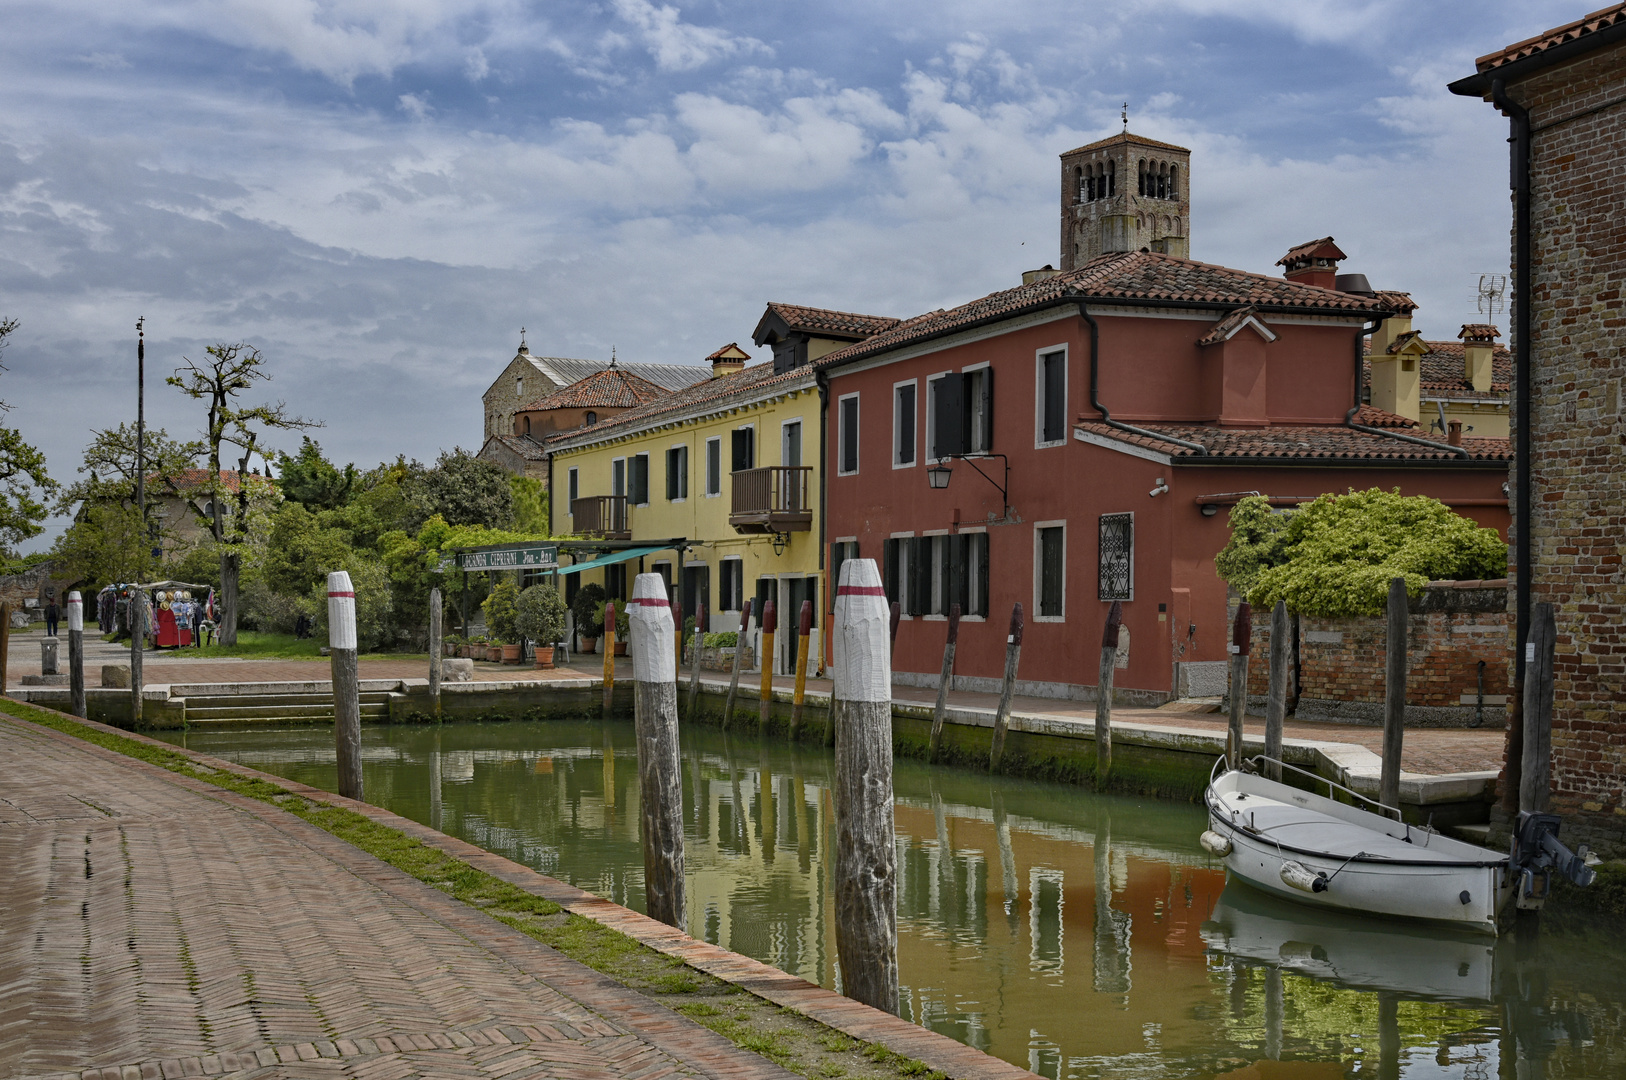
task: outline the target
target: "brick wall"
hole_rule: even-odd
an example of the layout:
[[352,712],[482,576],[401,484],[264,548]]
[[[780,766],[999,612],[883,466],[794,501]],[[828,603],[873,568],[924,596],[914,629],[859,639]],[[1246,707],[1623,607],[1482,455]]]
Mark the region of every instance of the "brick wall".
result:
[[1533,265],[1531,269],[1532,459],[1534,493],[1532,600],[1557,605],[1552,791],[1554,810],[1580,818],[1565,826],[1568,841],[1591,839],[1609,853],[1626,854],[1622,828],[1626,823],[1626,586],[1622,571],[1622,537],[1626,535],[1626,315],[1621,307],[1626,264],[1626,108],[1616,103],[1626,92],[1626,45],[1616,44],[1512,85],[1509,93],[1529,109],[1532,128]]
[[[1461,698],[1478,694],[1479,661],[1484,660],[1484,694],[1497,699],[1508,694],[1512,658],[1506,606],[1507,581],[1432,582],[1414,607],[1408,621],[1407,725],[1454,726],[1472,722],[1476,709]],[[1381,722],[1385,695],[1386,621],[1383,617],[1330,618],[1303,616],[1298,619],[1299,676],[1296,715],[1301,719],[1330,719],[1354,722]],[[1270,621],[1268,612],[1255,614],[1248,679],[1250,697],[1262,698],[1268,692]],[[1487,727],[1505,724],[1504,704],[1498,699],[1480,714]]]

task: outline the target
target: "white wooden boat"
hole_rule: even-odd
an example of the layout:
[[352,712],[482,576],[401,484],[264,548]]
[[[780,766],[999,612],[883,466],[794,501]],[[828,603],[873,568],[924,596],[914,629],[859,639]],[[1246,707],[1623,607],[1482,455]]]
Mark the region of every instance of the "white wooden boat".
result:
[[1281,766],[1350,799],[1353,805],[1239,769],[1221,770],[1222,758],[1205,794],[1210,827],[1202,836],[1203,847],[1223,859],[1230,874],[1258,888],[1322,909],[1424,920],[1489,934],[1498,933],[1498,918],[1514,894],[1520,875],[1510,868],[1510,856],[1404,823],[1396,810],[1382,806],[1346,788],[1288,765]]

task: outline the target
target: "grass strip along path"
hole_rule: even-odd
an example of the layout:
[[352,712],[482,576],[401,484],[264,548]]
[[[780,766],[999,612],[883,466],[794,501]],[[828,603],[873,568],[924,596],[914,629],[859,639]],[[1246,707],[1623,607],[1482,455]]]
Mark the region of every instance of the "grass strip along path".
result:
[[[25,703],[6,701],[5,713],[144,762],[280,808],[386,863],[714,1031],[739,1046],[803,1076],[871,1080],[908,1077],[933,1080],[949,1077],[1029,1077],[1026,1071],[706,943],[460,841],[376,808],[364,807],[384,821],[339,803],[338,796]],[[610,925],[618,922],[661,947],[654,947]],[[911,1057],[877,1040],[915,1052]],[[504,877],[525,878],[530,889]]]

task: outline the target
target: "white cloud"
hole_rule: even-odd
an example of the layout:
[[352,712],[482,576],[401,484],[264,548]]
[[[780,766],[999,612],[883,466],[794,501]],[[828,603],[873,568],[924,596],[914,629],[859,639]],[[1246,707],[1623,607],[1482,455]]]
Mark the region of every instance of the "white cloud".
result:
[[732,35],[720,28],[699,26],[683,22],[680,10],[670,5],[657,5],[647,0],[614,0],[615,11],[634,27],[661,71],[670,72],[692,71],[722,58],[756,53],[772,55],[772,49],[755,38]]
[[425,98],[419,95],[407,93],[399,95],[397,100],[399,108],[414,119],[421,122],[427,118],[432,110]]

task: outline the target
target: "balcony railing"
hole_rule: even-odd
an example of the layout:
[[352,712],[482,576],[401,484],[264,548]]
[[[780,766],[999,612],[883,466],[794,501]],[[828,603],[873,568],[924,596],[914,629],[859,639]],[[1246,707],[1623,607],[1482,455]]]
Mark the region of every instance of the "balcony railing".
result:
[[581,497],[571,501],[571,512],[574,532],[590,534],[609,539],[631,540],[627,496],[610,495]]
[[811,467],[801,466],[793,467],[779,466],[742,470],[731,473],[732,499],[730,525],[742,533],[774,533],[811,530],[812,510],[809,492]]

